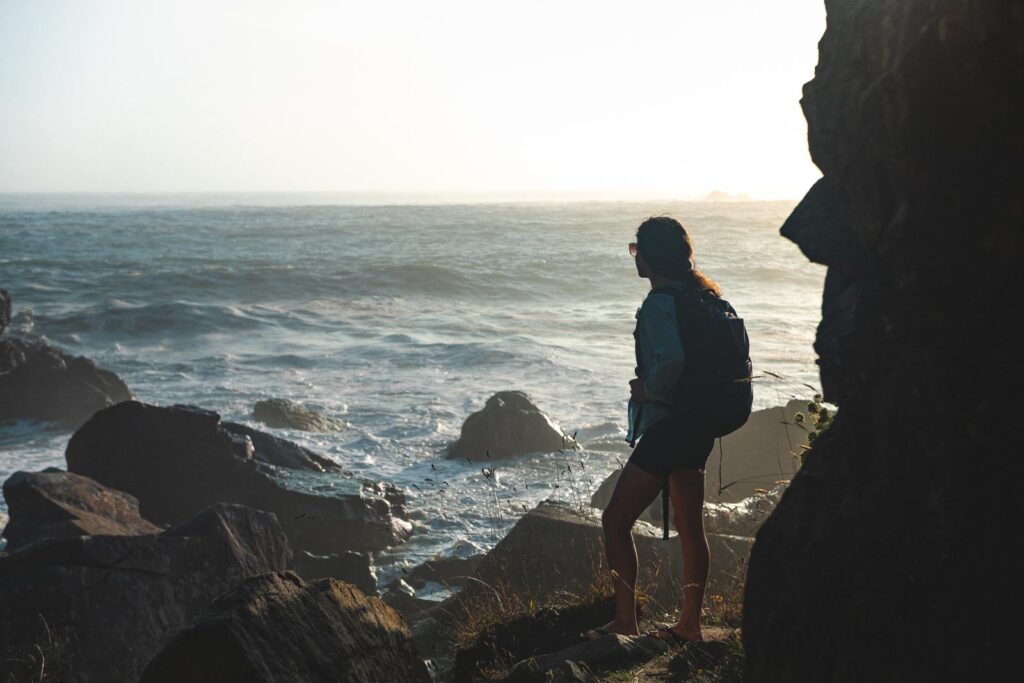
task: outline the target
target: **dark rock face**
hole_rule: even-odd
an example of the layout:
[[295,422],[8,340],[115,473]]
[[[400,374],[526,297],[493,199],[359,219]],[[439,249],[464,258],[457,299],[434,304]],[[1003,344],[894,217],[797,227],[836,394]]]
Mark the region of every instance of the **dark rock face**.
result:
[[366,553],[346,552],[323,556],[302,551],[294,555],[292,568],[301,578],[307,581],[319,579],[332,578],[354,585],[368,595],[377,596],[377,578],[371,556]]
[[28,680],[39,659],[37,644],[53,650],[49,665],[55,681],[136,680],[144,666],[172,635],[186,626],[214,599],[248,576],[284,570],[291,556],[286,540],[273,515],[237,506],[217,506],[205,511],[185,525],[160,535],[80,537],[46,540],[0,558],[0,677],[4,680]]
[[470,415],[462,426],[460,438],[449,446],[447,458],[468,458],[474,461],[482,460],[487,457],[500,458],[531,453],[548,453],[572,447],[574,442],[546,415],[537,408],[525,393],[518,391],[503,391],[488,399],[483,409]]
[[353,586],[328,579],[307,584],[290,572],[253,577],[216,601],[204,617],[177,636],[146,668],[141,679],[144,683],[191,681],[195,683],[348,682],[431,681],[427,668],[409,643],[409,632],[400,616],[377,598],[369,598]]
[[900,3],[831,0],[816,76],[803,93],[811,152],[824,177],[783,229],[811,258],[829,266],[816,345],[826,397],[841,406],[835,423],[816,443],[777,508],[758,533],[751,557],[744,604],[743,636],[748,680],[988,680],[1016,666],[1015,611],[1006,607],[1006,597],[1019,593],[1020,555],[1006,552],[1006,538],[1016,537],[1024,515],[1019,491],[1024,434],[1018,402],[999,403],[1020,394],[1024,370],[1019,353],[1024,346],[1015,298],[1024,290],[1024,241],[1024,6],[1012,1],[958,0]]
[[[71,437],[66,452],[68,469],[138,497],[142,516],[161,524],[179,523],[209,505],[219,502],[235,503],[275,513],[295,550],[323,554],[350,551],[378,550],[403,541],[408,528],[392,516],[389,500],[343,474],[325,473],[322,456],[311,457],[292,443],[292,449],[263,449],[263,436],[257,435],[255,447],[247,433],[239,434],[237,425],[225,430],[216,413],[183,406],[163,408],[130,401],[98,413]],[[276,466],[267,461],[306,464],[304,469]]]
[[0,289],[0,334],[2,334],[10,323],[11,319],[11,298],[6,290]]
[[254,419],[270,427],[292,429],[314,432],[342,431],[348,427],[342,420],[335,419],[291,401],[283,399],[268,399],[259,401],[254,406],[253,415]]
[[36,339],[28,339],[0,336],[0,420],[31,419],[52,421],[71,428],[77,428],[100,409],[131,399],[131,394],[124,382],[112,372],[99,368],[88,358],[70,356]]
[[11,517],[3,532],[9,552],[40,539],[87,535],[140,535],[158,533],[162,530],[139,515],[137,500],[133,496],[101,485],[89,478],[57,470],[49,470],[37,473],[17,472],[3,484],[3,492]]

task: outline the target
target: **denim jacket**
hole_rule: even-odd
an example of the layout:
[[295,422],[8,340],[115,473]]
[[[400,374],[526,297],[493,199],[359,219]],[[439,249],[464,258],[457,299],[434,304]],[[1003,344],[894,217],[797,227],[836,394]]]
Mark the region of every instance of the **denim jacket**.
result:
[[685,355],[678,331],[676,311],[674,298],[670,294],[650,292],[636,312],[637,323],[634,333],[637,368],[636,375],[643,380],[647,401],[640,403],[630,398],[628,405],[628,429],[625,441],[631,442],[656,422],[670,414],[669,407],[663,398],[676,383],[683,370]]

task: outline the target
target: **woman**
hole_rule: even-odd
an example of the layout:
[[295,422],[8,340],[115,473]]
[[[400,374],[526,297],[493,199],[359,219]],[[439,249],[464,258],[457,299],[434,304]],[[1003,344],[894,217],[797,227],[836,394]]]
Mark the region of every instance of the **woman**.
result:
[[[630,381],[630,441],[641,438],[624,468],[603,517],[606,556],[612,573],[615,591],[615,618],[603,627],[587,630],[585,637],[592,639],[611,633],[638,635],[635,592],[639,561],[631,533],[634,523],[668,482],[675,524],[682,546],[684,572],[682,612],[677,622],[668,628],[651,631],[646,635],[676,642],[701,641],[700,615],[711,558],[703,526],[704,468],[715,438],[701,432],[700,425],[688,424],[673,412],[670,397],[683,372],[686,356],[680,337],[674,295],[652,290],[638,311],[636,332],[637,377]],[[637,231],[636,242],[629,245],[639,277],[649,279],[652,289],[671,286],[719,298],[721,288],[694,267],[692,244],[681,223],[670,217],[654,217],[642,222]]]

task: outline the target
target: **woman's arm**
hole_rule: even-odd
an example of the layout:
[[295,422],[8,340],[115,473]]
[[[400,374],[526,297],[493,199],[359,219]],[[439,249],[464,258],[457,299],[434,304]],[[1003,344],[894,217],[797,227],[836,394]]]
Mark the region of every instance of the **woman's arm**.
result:
[[666,401],[669,393],[680,377],[684,366],[685,353],[679,336],[674,298],[669,294],[653,293],[645,299],[641,316],[641,332],[645,337],[652,352],[651,364],[643,385],[646,401]]

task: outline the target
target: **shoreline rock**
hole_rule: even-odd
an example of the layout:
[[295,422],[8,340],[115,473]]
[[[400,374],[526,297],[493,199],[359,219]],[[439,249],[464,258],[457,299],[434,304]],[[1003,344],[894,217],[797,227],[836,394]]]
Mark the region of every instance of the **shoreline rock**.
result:
[[131,401],[101,411],[71,437],[65,452],[69,471],[88,476],[103,484],[137,496],[143,517],[160,524],[177,524],[205,507],[218,502],[235,503],[275,513],[296,552],[304,550],[317,554],[380,550],[404,541],[412,525],[395,518],[388,498],[361,482],[337,473],[324,472],[318,461],[309,460],[305,469],[276,466],[263,448],[255,448],[250,437],[222,427],[217,413],[186,406],[159,407]]
[[237,506],[219,505],[206,509],[185,524],[163,533],[134,536],[83,536],[41,540],[0,558],[0,679],[27,680],[42,651],[49,676],[74,683],[96,680],[137,680],[139,673],[170,636],[188,625],[212,600],[248,576],[285,570],[291,555],[281,527],[272,514]]
[[470,415],[462,425],[460,437],[448,447],[446,457],[450,459],[467,458],[474,462],[488,458],[503,458],[532,453],[549,453],[574,447],[575,441],[566,434],[521,391],[502,391],[491,396],[482,409]]
[[2,531],[9,553],[37,540],[88,535],[115,535],[132,536],[158,533],[163,530],[140,516],[137,499],[126,493],[106,487],[86,477],[51,468],[42,472],[32,473],[20,471],[13,474],[3,485],[3,495],[11,517]]
[[343,681],[352,683],[402,681],[429,683],[432,679],[427,668],[410,643],[410,633],[400,616],[377,598],[369,598],[353,586],[330,579],[306,583],[292,572],[266,574],[245,580],[233,590],[216,600],[199,620],[176,636],[146,667],[140,683],[250,681],[254,683],[289,680],[298,682]]
[[271,428],[281,428],[312,432],[328,432],[343,431],[349,427],[344,421],[333,418],[289,400],[283,399],[265,399],[257,402],[253,409],[253,418]]
[[11,314],[12,312],[10,294],[5,290],[0,288],[0,334],[3,334],[6,329],[9,325],[11,321]]
[[72,356],[37,339],[5,336],[0,337],[0,421],[26,419],[54,422],[64,427],[73,429],[80,426],[99,410],[131,399],[132,395],[125,383],[114,373],[96,366],[94,362],[84,357]]

